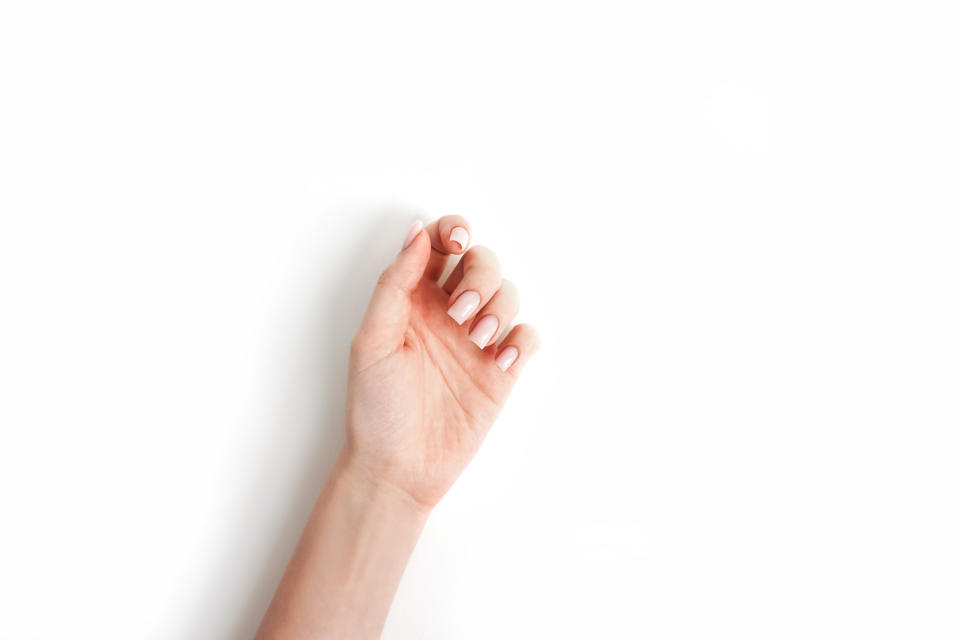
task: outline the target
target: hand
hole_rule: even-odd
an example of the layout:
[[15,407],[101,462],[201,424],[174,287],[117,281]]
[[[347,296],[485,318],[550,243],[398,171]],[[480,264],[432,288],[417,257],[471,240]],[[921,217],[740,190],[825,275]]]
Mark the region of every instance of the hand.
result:
[[[326,482],[256,637],[265,639],[310,638],[378,638],[405,566],[429,513],[473,457],[505,401],[524,364],[539,346],[536,331],[524,324],[507,331],[519,305],[516,289],[501,278],[495,254],[481,246],[466,251],[471,229],[464,219],[449,215],[422,229],[418,222],[411,230],[394,262],[382,273],[351,350],[347,412],[347,444]],[[437,282],[451,254],[463,256],[442,286]]]
[[[505,402],[525,362],[538,349],[539,338],[532,326],[521,324],[508,331],[520,303],[515,285],[501,278],[497,258],[491,250],[478,246],[467,250],[471,226],[460,216],[446,216],[424,228],[415,223],[395,260],[380,277],[360,329],[352,344],[348,385],[346,458],[350,467],[409,496],[416,504],[428,509],[439,501],[475,454]],[[443,285],[437,283],[451,254],[463,256]]]

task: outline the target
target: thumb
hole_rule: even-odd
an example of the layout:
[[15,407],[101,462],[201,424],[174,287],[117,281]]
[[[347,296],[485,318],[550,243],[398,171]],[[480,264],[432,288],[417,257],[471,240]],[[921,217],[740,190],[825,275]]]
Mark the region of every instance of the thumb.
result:
[[410,318],[412,293],[422,277],[431,253],[431,242],[420,221],[416,221],[409,230],[402,248],[392,263],[380,276],[354,342],[354,352],[368,365],[388,355],[401,346]]

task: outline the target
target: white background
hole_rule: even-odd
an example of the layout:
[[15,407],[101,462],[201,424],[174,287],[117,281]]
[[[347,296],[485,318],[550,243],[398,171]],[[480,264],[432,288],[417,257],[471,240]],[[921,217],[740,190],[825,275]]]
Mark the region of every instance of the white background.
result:
[[378,272],[390,261],[412,220],[459,212],[473,222],[476,241],[493,247],[524,298],[521,319],[538,325],[545,342],[478,457],[433,515],[407,570],[384,634],[385,639],[502,638],[957,638],[960,633],[960,337],[958,21],[947,2],[264,2],[57,2],[6,0],[0,14],[0,638],[243,638],[252,636],[341,439],[347,346]]

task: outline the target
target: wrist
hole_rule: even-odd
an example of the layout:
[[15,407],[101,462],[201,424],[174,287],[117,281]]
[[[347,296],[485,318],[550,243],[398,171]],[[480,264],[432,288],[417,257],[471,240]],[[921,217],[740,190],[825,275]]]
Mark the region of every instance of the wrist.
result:
[[408,492],[375,472],[346,447],[340,453],[328,481],[332,485],[341,487],[352,495],[354,500],[365,505],[375,513],[395,517],[410,523],[415,523],[422,527],[433,508],[417,500]]

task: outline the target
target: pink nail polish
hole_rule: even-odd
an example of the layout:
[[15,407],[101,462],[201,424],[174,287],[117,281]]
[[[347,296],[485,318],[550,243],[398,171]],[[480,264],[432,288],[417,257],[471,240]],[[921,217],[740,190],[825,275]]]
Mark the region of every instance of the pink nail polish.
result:
[[456,227],[451,230],[449,237],[450,241],[459,245],[459,251],[465,249],[469,241],[469,236],[467,230],[461,227]]
[[516,360],[519,354],[518,349],[512,346],[508,346],[498,355],[495,361],[498,367],[505,372]]
[[469,334],[469,339],[480,348],[483,349],[490,341],[499,326],[499,322],[495,315],[486,315],[478,321]]
[[405,239],[403,243],[402,249],[406,249],[413,241],[419,233],[423,227],[422,221],[418,220],[413,223],[413,224],[407,234]]
[[480,302],[480,297],[478,293],[474,291],[467,291],[462,293],[448,310],[448,315],[461,325],[474,313],[479,306]]

